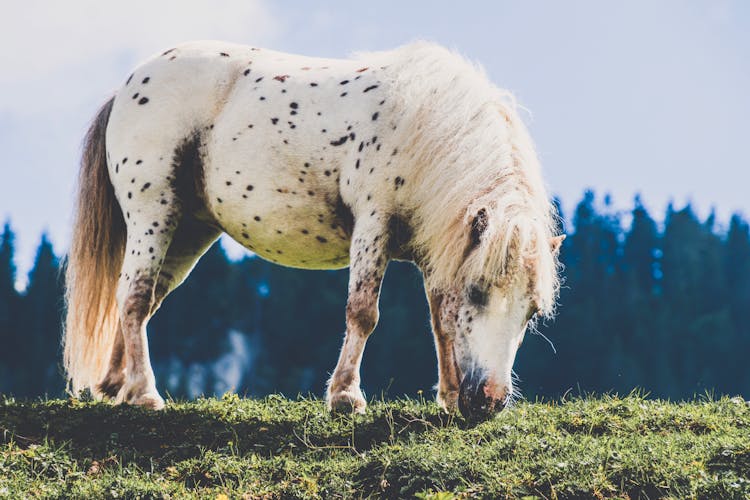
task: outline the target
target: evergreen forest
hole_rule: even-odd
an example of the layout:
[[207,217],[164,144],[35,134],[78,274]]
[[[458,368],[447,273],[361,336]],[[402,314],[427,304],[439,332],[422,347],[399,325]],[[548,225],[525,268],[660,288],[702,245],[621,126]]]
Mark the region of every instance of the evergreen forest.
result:
[[[684,399],[709,392],[750,397],[750,322],[743,317],[750,304],[750,235],[747,222],[738,213],[721,226],[713,214],[702,221],[689,204],[679,210],[670,205],[664,214],[651,215],[637,196],[632,210],[620,211],[588,190],[566,219],[566,238],[561,253],[563,281],[556,318],[539,324],[536,334],[528,332],[515,361],[518,387],[527,399],[607,392],[627,393],[638,387],[655,398]],[[206,253],[186,282],[168,297],[149,325],[149,345],[160,391],[176,399],[234,392],[244,395],[263,395],[271,393],[322,395],[328,377],[335,364],[343,333],[348,271],[308,271],[279,267],[251,255],[232,261],[218,242]],[[0,235],[0,392],[21,397],[60,396],[64,393],[60,341],[64,310],[62,261],[46,235],[42,235],[25,290],[18,291],[14,249],[14,231],[9,220]],[[368,397],[430,396],[438,374],[420,271],[409,263],[395,262],[388,267],[381,297],[379,325],[369,340],[362,366],[363,387]]]

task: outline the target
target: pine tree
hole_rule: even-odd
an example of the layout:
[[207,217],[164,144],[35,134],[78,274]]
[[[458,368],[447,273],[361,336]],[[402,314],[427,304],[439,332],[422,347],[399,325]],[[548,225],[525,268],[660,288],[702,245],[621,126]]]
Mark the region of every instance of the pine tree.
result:
[[600,391],[614,389],[613,374],[621,370],[610,362],[616,346],[611,340],[619,334],[612,319],[610,306],[617,291],[613,285],[617,262],[618,239],[620,230],[618,216],[596,213],[594,192],[588,190],[576,208],[573,220],[575,231],[561,256],[566,267],[566,286],[561,295],[560,317],[555,326],[565,332],[565,336],[556,334],[561,369],[565,370],[558,378],[569,387],[580,387]]
[[631,213],[632,217],[631,227],[624,240],[622,264],[624,272],[628,275],[634,286],[641,294],[650,295],[655,292],[656,282],[656,257],[659,251],[659,234],[655,222],[651,217],[641,201],[640,196],[636,196],[634,203],[634,208]]
[[23,301],[23,311],[26,323],[23,350],[27,362],[25,366],[26,377],[24,391],[25,395],[57,394],[61,393],[64,385],[60,370],[59,362],[61,354],[60,348],[63,302],[62,279],[59,272],[59,262],[54,253],[53,247],[46,234],[43,234],[37,253],[33,268],[29,274],[29,283]]
[[671,387],[671,393],[686,397],[717,385],[720,368],[715,360],[722,359],[732,347],[727,342],[727,334],[731,335],[731,323],[725,295],[726,285],[720,240],[713,232],[713,222],[710,217],[705,223],[700,223],[689,205],[679,211],[669,210],[663,239],[662,282],[664,304],[663,313],[663,328],[667,331],[670,342],[670,349],[662,353],[671,366],[676,387]]
[[747,395],[750,390],[750,372],[747,368],[746,353],[750,352],[750,324],[747,320],[747,309],[750,304],[750,230],[747,223],[738,214],[734,214],[731,219],[729,228],[724,246],[724,265],[727,288],[727,301],[734,333],[729,341],[731,345],[731,354],[725,362],[726,372],[731,374],[726,381],[729,393]]
[[[629,368],[629,375],[622,380],[625,390],[636,386],[651,387],[668,379],[668,374],[663,371],[664,365],[656,354],[669,346],[658,326],[658,275],[659,235],[656,224],[641,201],[640,196],[635,196],[631,227],[625,236],[619,273],[620,300],[615,302],[618,309],[617,320],[623,336],[623,347]],[[659,390],[665,387],[660,385]]]
[[16,269],[14,261],[14,254],[15,250],[14,243],[15,236],[9,222],[5,222],[0,241],[0,343],[4,344],[0,352],[0,392],[12,392],[16,390],[17,378],[17,368],[20,361],[18,355],[21,344],[21,330],[22,326],[19,314],[20,297],[15,288],[16,274]]

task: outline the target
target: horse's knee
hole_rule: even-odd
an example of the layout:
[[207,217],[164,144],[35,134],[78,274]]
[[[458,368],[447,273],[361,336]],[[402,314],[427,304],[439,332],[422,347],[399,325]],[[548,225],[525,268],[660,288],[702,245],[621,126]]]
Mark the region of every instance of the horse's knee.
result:
[[377,303],[373,303],[361,301],[350,301],[347,305],[347,326],[349,330],[354,329],[359,333],[364,335],[368,335],[374,330],[379,318],[379,313]]

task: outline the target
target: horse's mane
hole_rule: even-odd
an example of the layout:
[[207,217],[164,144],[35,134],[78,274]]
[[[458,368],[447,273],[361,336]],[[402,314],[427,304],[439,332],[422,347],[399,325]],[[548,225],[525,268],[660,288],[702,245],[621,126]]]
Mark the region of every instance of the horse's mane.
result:
[[[399,143],[404,145],[404,160],[415,170],[410,185],[414,205],[406,208],[413,212],[414,232],[412,244],[425,269],[428,287],[445,288],[462,279],[469,283],[482,279],[498,283],[527,271],[536,304],[542,314],[552,315],[559,286],[557,257],[550,247],[550,239],[557,231],[557,218],[541,176],[540,167],[532,141],[518,113],[515,100],[511,94],[492,85],[481,70],[459,56],[439,46],[418,42],[381,55],[392,84],[391,88],[402,116],[399,121]],[[482,208],[486,214],[486,227],[472,249],[471,232],[473,220]]]

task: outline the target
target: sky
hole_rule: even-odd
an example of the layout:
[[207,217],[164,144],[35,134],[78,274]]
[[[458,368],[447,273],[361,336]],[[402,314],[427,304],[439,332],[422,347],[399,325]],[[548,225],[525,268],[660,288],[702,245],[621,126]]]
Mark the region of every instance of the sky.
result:
[[64,252],[69,241],[74,189],[82,138],[93,115],[140,61],[177,43],[197,39],[218,39],[316,56],[345,57],[355,51],[388,49],[418,39],[438,42],[481,64],[494,84],[512,91],[527,111],[524,116],[535,140],[550,192],[562,198],[568,216],[586,188],[611,194],[617,209],[628,210],[638,192],[657,218],[671,200],[678,208],[690,201],[702,217],[713,209],[725,223],[733,212],[750,215],[750,3],[742,0],[634,0],[623,2],[534,0],[526,1],[410,1],[379,0],[375,2],[264,0],[179,0],[108,2],[97,0],[29,1],[4,3],[0,28],[0,221],[10,220],[15,231],[20,283],[28,272],[42,232],[47,230],[58,254]]

